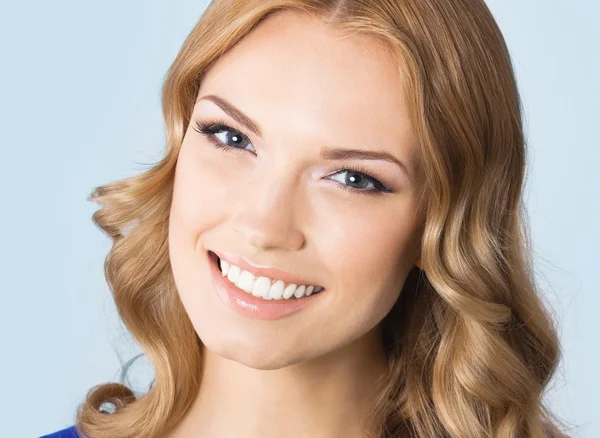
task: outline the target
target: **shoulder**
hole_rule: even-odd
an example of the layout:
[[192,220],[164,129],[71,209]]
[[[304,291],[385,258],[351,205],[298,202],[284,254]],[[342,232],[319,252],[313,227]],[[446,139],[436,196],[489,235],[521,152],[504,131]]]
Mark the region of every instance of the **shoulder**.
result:
[[46,435],[44,435],[38,438],[80,438],[76,431],[75,426],[71,426],[71,427]]

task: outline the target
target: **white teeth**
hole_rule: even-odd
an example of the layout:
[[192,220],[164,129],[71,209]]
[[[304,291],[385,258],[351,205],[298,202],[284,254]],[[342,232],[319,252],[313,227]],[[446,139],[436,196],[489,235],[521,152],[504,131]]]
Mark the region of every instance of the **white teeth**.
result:
[[252,274],[219,258],[219,262],[222,275],[225,277],[238,288],[254,296],[269,300],[276,300],[289,299],[293,296],[299,298],[321,291],[322,287],[309,286],[303,285],[298,286],[294,284],[287,285],[281,280],[274,281],[267,277],[262,276],[257,278]]
[[292,297],[297,287],[295,284],[289,284],[284,290],[282,295],[284,299],[288,299]]
[[241,273],[241,269],[237,266],[235,265],[231,265],[229,271],[227,275],[227,278],[235,285]]
[[294,295],[296,298],[300,298],[304,295],[306,287],[305,285],[300,285],[302,286],[297,287],[296,292],[295,290]]
[[269,289],[271,285],[271,280],[266,277],[260,277],[256,279],[252,288],[252,295],[259,297],[263,297],[268,295]]
[[238,279],[235,283],[237,287],[245,291],[246,292],[251,293],[253,289],[253,285],[255,281],[254,276],[250,273],[246,271],[242,271],[239,278]]
[[282,298],[283,293],[284,289],[284,282],[280,280],[277,280],[270,288],[269,290],[268,299],[274,299],[278,300]]

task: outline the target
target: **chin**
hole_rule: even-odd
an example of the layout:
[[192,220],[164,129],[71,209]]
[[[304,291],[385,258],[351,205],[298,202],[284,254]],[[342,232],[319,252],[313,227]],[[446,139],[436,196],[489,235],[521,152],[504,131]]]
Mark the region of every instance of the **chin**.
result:
[[306,361],[309,357],[291,343],[286,342],[286,345],[282,345],[276,341],[269,339],[258,340],[236,336],[226,337],[215,335],[215,333],[206,337],[200,337],[204,346],[213,354],[217,355],[222,358],[230,360],[253,369],[264,370],[275,370]]

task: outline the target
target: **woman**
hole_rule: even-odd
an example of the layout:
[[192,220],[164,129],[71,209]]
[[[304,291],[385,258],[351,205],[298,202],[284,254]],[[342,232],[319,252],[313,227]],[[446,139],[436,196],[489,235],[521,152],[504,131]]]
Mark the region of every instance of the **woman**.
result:
[[[138,400],[126,386],[114,383],[94,387],[78,410],[75,427],[61,432],[84,437],[460,437],[558,437],[558,421],[540,399],[558,364],[560,351],[555,327],[541,301],[534,280],[522,199],[525,156],[520,100],[505,41],[483,0],[345,0],[213,0],[185,42],[165,79],[162,102],[169,143],[164,159],[141,175],[97,188],[90,198],[102,206],[93,219],[115,242],[106,261],[106,275],[121,317],[153,363],[156,375],[150,390]],[[109,416],[99,408],[109,401],[116,408]]]

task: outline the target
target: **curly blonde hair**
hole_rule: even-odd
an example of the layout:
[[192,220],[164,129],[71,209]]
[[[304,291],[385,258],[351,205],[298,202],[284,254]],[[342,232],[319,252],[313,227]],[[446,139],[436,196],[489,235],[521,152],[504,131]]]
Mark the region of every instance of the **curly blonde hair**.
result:
[[[189,408],[200,387],[201,343],[176,292],[168,254],[168,225],[176,160],[204,73],[227,51],[266,17],[284,9],[312,15],[345,32],[373,35],[387,42],[406,81],[402,85],[419,145],[426,213],[421,244],[422,269],[412,270],[394,307],[383,321],[385,346],[390,366],[389,377],[370,414],[378,426],[372,437],[403,437],[502,438],[560,436],[557,419],[542,402],[542,395],[556,369],[561,354],[556,327],[537,290],[522,194],[526,165],[521,103],[507,46],[494,18],[482,0],[213,0],[187,38],[163,81],[162,101],[167,137],[166,155],[151,168],[136,176],[95,188],[89,198],[102,206],[93,216],[93,220],[114,242],[105,262],[105,274],[122,321],[148,357],[156,373],[150,389],[138,398],[122,383],[105,383],[92,388],[78,409],[76,428],[85,437],[158,437],[174,426]],[[117,408],[108,416],[99,407],[109,401]]]

